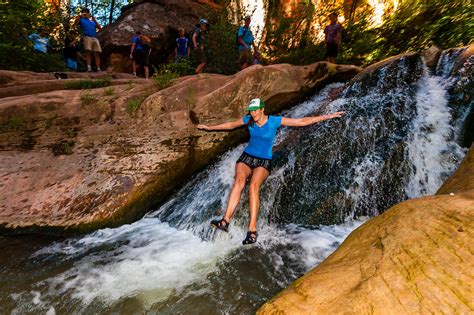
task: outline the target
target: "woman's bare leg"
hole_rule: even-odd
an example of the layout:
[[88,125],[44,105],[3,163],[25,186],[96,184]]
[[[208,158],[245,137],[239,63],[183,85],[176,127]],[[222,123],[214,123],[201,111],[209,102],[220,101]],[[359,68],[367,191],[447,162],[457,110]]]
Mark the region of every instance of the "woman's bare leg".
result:
[[245,187],[246,180],[248,176],[253,172],[250,167],[243,163],[240,162],[235,165],[235,175],[234,184],[230,194],[224,219],[229,222],[232,217],[233,213],[239,202],[243,188]]
[[248,228],[249,231],[257,231],[257,220],[259,211],[260,201],[259,195],[260,193],[260,188],[264,181],[269,175],[269,171],[262,167],[256,167],[253,171],[249,187],[249,200],[250,220]]

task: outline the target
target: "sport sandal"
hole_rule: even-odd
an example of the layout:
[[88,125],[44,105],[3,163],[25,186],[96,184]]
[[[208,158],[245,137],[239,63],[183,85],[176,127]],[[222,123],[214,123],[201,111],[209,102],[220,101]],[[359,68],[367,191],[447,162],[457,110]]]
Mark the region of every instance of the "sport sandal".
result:
[[256,231],[248,231],[246,237],[243,241],[242,244],[245,245],[252,244],[256,243],[258,234]]
[[226,232],[228,232],[229,222],[228,222],[223,218],[219,220],[212,220],[210,225],[218,229],[222,230]]

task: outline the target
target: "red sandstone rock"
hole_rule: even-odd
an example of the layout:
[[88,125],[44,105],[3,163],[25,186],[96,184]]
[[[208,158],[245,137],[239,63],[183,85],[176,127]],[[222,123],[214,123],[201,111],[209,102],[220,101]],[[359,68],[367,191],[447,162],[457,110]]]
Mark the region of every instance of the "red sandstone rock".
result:
[[[306,66],[292,66],[287,64],[267,66],[252,66],[232,76],[205,74],[180,78],[173,86],[158,92],[152,80],[141,80],[134,83],[127,81],[112,87],[87,90],[59,90],[29,95],[7,97],[0,100],[0,223],[9,231],[83,231],[130,222],[139,218],[147,211],[161,202],[193,173],[208,164],[211,159],[243,140],[244,132],[220,133],[208,133],[195,129],[197,122],[210,124],[233,120],[243,116],[247,101],[257,95],[266,101],[268,112],[274,113],[288,107],[306,94],[334,80],[348,79],[361,70],[353,66],[338,66],[322,62]],[[26,74],[20,72],[17,79],[11,72],[12,81],[20,82]],[[40,74],[41,81],[49,77]],[[139,109],[132,109],[140,103]],[[57,80],[50,80],[55,85]]]

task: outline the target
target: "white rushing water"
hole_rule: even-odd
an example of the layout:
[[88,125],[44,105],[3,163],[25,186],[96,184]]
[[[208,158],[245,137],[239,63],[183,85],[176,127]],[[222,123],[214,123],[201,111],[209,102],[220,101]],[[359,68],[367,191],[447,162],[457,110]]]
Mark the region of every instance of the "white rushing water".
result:
[[[45,312],[102,312],[130,298],[144,310],[161,310],[162,303],[169,308],[186,298],[200,298],[203,304],[206,297],[215,295],[213,302],[220,307],[251,301],[256,305],[262,302],[253,296],[258,294],[243,288],[255,282],[260,292],[270,292],[283,287],[306,271],[315,266],[337,248],[347,235],[365,221],[364,217],[355,219],[350,216],[342,224],[317,226],[276,223],[270,217],[278,212],[277,191],[286,181],[285,175],[295,168],[297,158],[290,152],[284,165],[276,166],[265,184],[258,224],[259,236],[257,245],[242,248],[241,242],[245,234],[248,215],[244,196],[227,233],[210,229],[209,222],[212,218],[221,217],[233,182],[235,162],[243,149],[241,145],[223,155],[217,163],[195,177],[160,208],[134,223],[111,229],[103,229],[80,238],[68,239],[37,251],[30,259],[37,261],[62,261],[66,265],[61,271],[34,284],[32,291],[15,293],[10,296],[17,306],[13,313],[21,314],[28,311]],[[406,157],[412,171],[405,186],[406,198],[435,193],[442,182],[457,165],[465,151],[456,144],[447,97],[447,84],[441,77],[428,75],[427,71],[417,83],[415,113],[405,143]],[[353,161],[350,167],[351,183],[341,191],[353,201],[354,207],[363,207],[382,172],[384,160],[380,153],[369,150]],[[328,95],[335,89],[340,89],[343,84],[331,84],[310,100],[283,114],[289,117],[299,117],[336,111],[353,101],[349,97],[328,101]],[[387,99],[391,96],[372,94],[356,100],[362,106],[375,98]],[[275,144],[281,146],[290,134],[289,128],[281,128]],[[226,286],[238,286],[235,292],[224,294]],[[369,132],[378,118],[376,117],[366,125]],[[221,310],[228,313],[237,310],[239,306]],[[244,264],[250,258],[251,267]],[[367,137],[376,137],[368,133]],[[168,299],[175,302],[166,303]]]
[[457,163],[453,163],[453,160],[459,160],[464,156],[465,152],[456,142],[457,138],[454,135],[454,126],[451,125],[452,117],[448,106],[447,91],[447,87],[451,82],[441,77],[429,75],[427,70],[425,69],[423,77],[419,82],[419,87],[416,95],[417,109],[417,115],[413,122],[412,134],[408,142],[407,153],[408,151],[409,159],[413,163],[412,172],[406,191],[408,197],[413,198],[424,195],[435,194],[447,177],[455,170]]

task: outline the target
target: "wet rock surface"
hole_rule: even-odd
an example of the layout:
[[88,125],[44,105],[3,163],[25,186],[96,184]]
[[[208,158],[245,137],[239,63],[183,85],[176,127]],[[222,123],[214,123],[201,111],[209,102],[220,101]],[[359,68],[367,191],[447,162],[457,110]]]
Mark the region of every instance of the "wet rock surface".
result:
[[[61,89],[43,93],[6,97],[0,100],[0,179],[0,224],[7,233],[36,232],[62,233],[86,231],[98,228],[132,222],[160,203],[192,174],[205,166],[216,156],[245,139],[244,131],[211,133],[199,131],[193,126],[198,123],[214,124],[241,118],[248,100],[257,96],[265,100],[270,113],[278,112],[298,101],[306,94],[334,80],[347,80],[361,70],[353,66],[338,66],[322,62],[307,66],[276,65],[263,67],[254,66],[231,76],[205,74],[180,78],[169,88],[159,91],[152,81],[114,78],[112,73],[109,87],[72,90]],[[21,78],[37,74],[19,73],[17,78],[10,72],[4,75],[21,87]],[[47,74],[37,75],[44,86],[64,80],[49,79]]]

